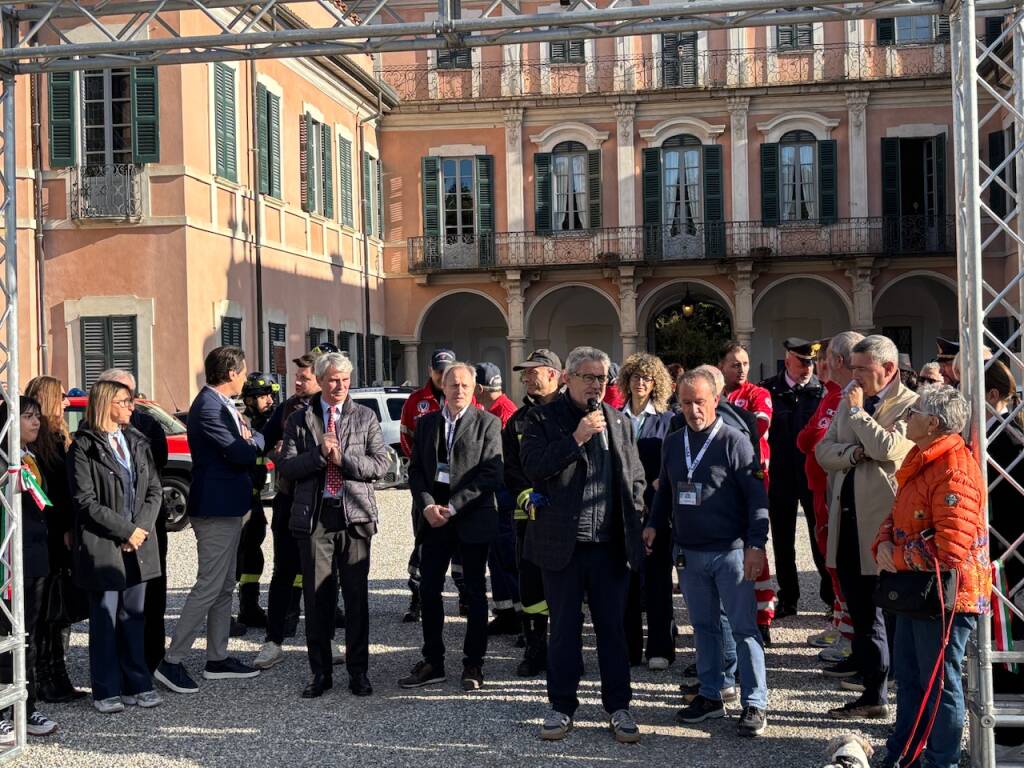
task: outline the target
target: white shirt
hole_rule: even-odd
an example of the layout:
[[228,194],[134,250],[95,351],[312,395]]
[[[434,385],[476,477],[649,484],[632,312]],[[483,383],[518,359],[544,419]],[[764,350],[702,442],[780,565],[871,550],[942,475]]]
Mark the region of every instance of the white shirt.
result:
[[127,442],[121,430],[118,429],[108,434],[108,438],[113,455],[118,462],[131,472],[131,460]]
[[648,398],[646,405],[639,415],[634,415],[628,402],[623,406],[622,410],[630,419],[633,425],[634,438],[638,439],[643,425],[648,415],[657,415],[657,412],[650,398]]
[[465,406],[463,409],[453,416],[450,411],[447,403],[442,409],[442,416],[445,422],[445,437],[449,464],[451,461],[451,450],[454,440],[455,432],[459,421],[467,411],[470,405]]

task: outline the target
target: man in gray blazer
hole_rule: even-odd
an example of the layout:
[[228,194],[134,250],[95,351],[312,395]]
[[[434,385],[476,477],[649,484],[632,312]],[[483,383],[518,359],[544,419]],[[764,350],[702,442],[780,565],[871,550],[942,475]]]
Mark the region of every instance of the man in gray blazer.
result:
[[441,591],[449,564],[454,554],[461,554],[464,578],[464,596],[469,609],[464,647],[462,686],[467,691],[477,690],[483,685],[482,666],[486,652],[488,612],[485,575],[489,544],[498,534],[498,516],[495,494],[503,485],[503,472],[500,419],[474,406],[475,369],[468,364],[455,362],[445,370],[442,381],[446,405],[440,410],[422,416],[416,425],[409,468],[409,484],[413,497],[417,544],[421,547],[421,606],[424,643],[423,658],[399,684],[402,688],[418,688],[445,680],[443,633],[444,615]]

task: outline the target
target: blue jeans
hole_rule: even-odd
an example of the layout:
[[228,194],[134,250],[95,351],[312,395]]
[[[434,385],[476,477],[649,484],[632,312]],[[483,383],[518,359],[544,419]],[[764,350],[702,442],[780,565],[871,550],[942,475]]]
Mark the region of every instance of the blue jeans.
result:
[[[909,738],[941,646],[942,629],[940,620],[922,620],[897,615],[896,624],[894,667],[897,684],[897,710],[894,728],[886,743],[887,752],[893,759],[901,753]],[[965,712],[961,667],[968,638],[976,625],[976,615],[956,614],[945,655],[944,668],[944,684],[933,729],[919,761],[920,768],[953,768],[959,765]],[[915,744],[930,718],[935,699],[934,689],[914,739]]]
[[716,701],[721,699],[721,690],[727,683],[723,662],[726,645],[723,635],[723,610],[735,644],[741,681],[741,702],[744,707],[751,706],[764,710],[767,705],[767,690],[764,652],[761,635],[756,623],[756,601],[753,582],[744,580],[743,567],[744,552],[741,548],[717,553],[683,549],[686,565],[682,571],[682,585],[694,627],[700,695]]

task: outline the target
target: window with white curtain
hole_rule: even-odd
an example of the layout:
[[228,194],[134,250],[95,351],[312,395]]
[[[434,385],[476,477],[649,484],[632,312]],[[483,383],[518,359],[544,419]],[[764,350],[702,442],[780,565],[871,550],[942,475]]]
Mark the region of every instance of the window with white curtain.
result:
[[907,16],[896,18],[896,38],[899,43],[930,42],[935,38],[934,23],[934,16]]
[[808,131],[791,131],[783,136],[780,142],[781,202],[781,220],[786,221],[812,220],[817,218],[817,175],[816,138]]
[[664,208],[663,221],[671,235],[686,234],[695,234],[702,219],[701,190],[701,146],[699,140],[692,136],[685,135],[673,137],[664,143],[662,151],[663,202]]
[[554,148],[552,155],[552,166],[554,198],[552,228],[557,231],[567,231],[588,229],[588,154],[586,148],[580,142],[562,142]]
[[474,222],[475,208],[474,177],[474,158],[445,158],[442,162],[442,198],[445,239],[446,244],[454,244],[463,242],[472,243],[475,230]]

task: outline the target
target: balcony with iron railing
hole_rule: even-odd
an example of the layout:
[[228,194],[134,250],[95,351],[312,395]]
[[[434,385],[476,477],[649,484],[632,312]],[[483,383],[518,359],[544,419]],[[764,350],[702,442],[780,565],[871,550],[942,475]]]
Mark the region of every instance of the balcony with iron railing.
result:
[[84,220],[107,220],[114,219],[137,221],[142,217],[142,202],[141,165],[119,163],[115,164],[92,164],[72,167],[71,172],[71,214],[73,219]]
[[409,273],[416,274],[528,268],[537,269],[576,266],[613,266],[623,264],[665,264],[734,259],[805,259],[882,255],[895,256],[951,253],[956,242],[953,216],[891,216],[843,219],[830,222],[804,221],[767,226],[759,222],[726,222],[608,228],[553,233],[503,232],[486,235],[424,236],[407,240]]
[[709,51],[667,60],[663,54],[640,54],[621,57],[597,57],[579,64],[556,64],[538,60],[478,62],[465,69],[438,69],[427,64],[382,66],[377,77],[394,89],[403,102],[476,100],[550,96],[577,96],[593,93],[633,93],[666,90],[744,88],[863,81],[886,81],[943,76],[948,79],[950,68],[948,43],[941,41],[918,45],[830,44],[797,49],[753,48]]

